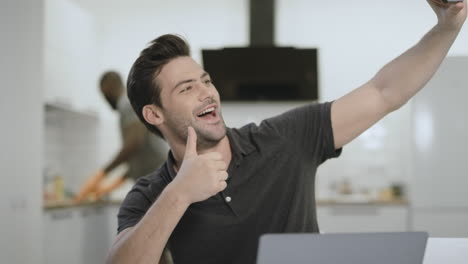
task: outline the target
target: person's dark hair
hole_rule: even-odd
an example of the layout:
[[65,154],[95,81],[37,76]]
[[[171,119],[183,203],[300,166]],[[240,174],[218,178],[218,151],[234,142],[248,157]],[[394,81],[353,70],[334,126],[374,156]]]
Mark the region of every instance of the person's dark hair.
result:
[[107,71],[101,76],[100,81],[100,86],[102,87],[104,83],[108,82],[119,85],[122,89],[123,87],[123,83],[120,74],[114,71]]
[[153,104],[159,107],[163,107],[160,96],[161,89],[156,79],[162,68],[173,59],[184,56],[190,56],[190,49],[188,44],[184,39],[177,35],[167,34],[159,37],[150,42],[147,48],[144,49],[134,63],[129,73],[127,81],[127,95],[132,106],[137,115],[149,130],[159,136],[163,137],[160,131],[153,125],[148,123],[143,117],[142,110],[145,105]]

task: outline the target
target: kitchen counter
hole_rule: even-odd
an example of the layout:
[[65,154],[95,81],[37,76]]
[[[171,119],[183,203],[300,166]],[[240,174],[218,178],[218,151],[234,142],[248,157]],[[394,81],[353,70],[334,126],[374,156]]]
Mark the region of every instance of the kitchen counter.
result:
[[[344,199],[336,200],[326,199],[328,200],[317,200],[317,206],[405,206],[409,205],[408,201],[403,199],[401,200],[348,200]],[[79,207],[100,206],[112,205],[114,206],[122,204],[122,200],[108,200],[88,201],[84,202],[76,203],[70,200],[64,201],[49,201],[44,204],[44,210],[51,210],[71,208]]]
[[468,238],[429,238],[427,243],[425,255],[423,264],[439,264],[443,263],[458,264],[463,264],[467,263],[468,255]]
[[317,200],[317,206],[372,206],[408,206],[409,202],[405,199],[382,200],[353,200],[341,199],[337,200],[329,199],[321,199]]
[[44,204],[43,208],[45,211],[61,209],[75,208],[86,207],[97,207],[110,205],[115,206],[119,206],[123,202],[120,200],[104,200],[92,201],[88,201],[77,203],[76,203],[71,200],[68,200],[64,201],[49,201]]

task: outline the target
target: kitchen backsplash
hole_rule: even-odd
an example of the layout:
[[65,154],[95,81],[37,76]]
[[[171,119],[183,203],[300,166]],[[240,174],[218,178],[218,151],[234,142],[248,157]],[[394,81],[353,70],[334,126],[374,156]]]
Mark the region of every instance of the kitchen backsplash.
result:
[[[324,199],[335,198],[341,187],[350,187],[354,193],[367,193],[374,196],[381,189],[396,183],[406,185],[410,180],[410,120],[409,115],[411,106],[407,105],[379,122],[344,148],[342,155],[337,159],[331,159],[320,166],[317,173],[316,190],[318,199]],[[116,123],[117,119],[111,118],[98,119],[95,115],[48,107],[46,112],[45,155],[46,163],[45,174],[49,174],[48,182],[55,173],[63,176],[65,189],[75,192],[84,181],[101,165],[111,159],[121,144]],[[284,102],[278,103],[266,102],[232,103],[222,103],[223,115],[227,125],[231,127],[240,127],[251,122],[259,124],[263,119],[279,114],[309,102]]]
[[44,173],[44,188],[50,190],[51,186],[56,178],[59,177],[63,184],[66,193],[76,192],[81,185],[97,168],[97,163],[99,151],[98,136],[98,129],[99,121],[96,115],[92,113],[80,112],[72,110],[66,107],[50,105],[46,106],[45,118]]

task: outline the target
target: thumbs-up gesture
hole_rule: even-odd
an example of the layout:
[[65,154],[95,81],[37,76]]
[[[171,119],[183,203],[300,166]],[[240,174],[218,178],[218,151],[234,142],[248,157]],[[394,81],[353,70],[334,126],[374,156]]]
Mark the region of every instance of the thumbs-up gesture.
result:
[[186,200],[189,204],[205,200],[225,189],[227,185],[226,181],[228,177],[227,171],[227,164],[223,159],[221,153],[217,152],[211,152],[200,155],[198,155],[196,147],[197,145],[197,136],[195,131],[192,127],[188,127],[188,134],[185,153],[183,161],[179,171],[172,184],[177,187],[180,193]]

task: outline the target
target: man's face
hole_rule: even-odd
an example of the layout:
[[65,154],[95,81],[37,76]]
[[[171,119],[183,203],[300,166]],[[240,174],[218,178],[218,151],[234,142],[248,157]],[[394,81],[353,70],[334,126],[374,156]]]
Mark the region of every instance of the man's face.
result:
[[163,67],[156,80],[161,88],[161,92],[162,112],[164,117],[164,121],[161,125],[178,140],[185,143],[187,136],[187,127],[192,126],[197,133],[198,143],[199,148],[208,148],[217,144],[226,134],[226,127],[221,112],[220,99],[219,94],[212,83],[209,75],[190,57],[180,57],[172,60]]

